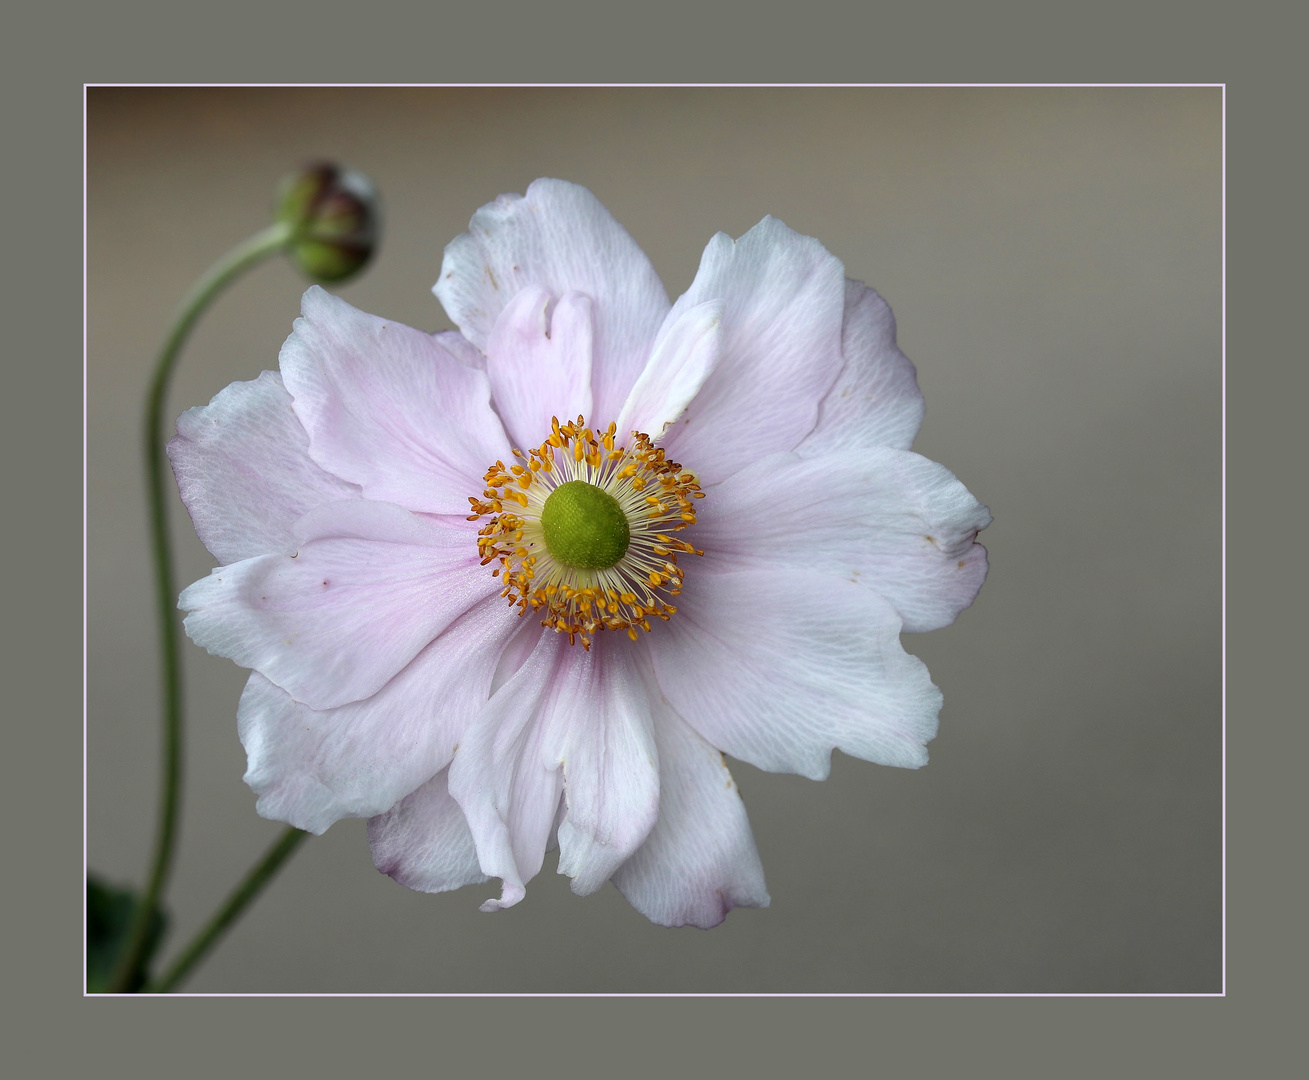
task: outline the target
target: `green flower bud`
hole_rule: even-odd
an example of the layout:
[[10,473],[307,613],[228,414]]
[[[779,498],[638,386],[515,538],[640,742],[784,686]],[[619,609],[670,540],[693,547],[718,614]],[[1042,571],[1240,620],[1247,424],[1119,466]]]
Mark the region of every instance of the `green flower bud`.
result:
[[318,282],[337,282],[345,280],[363,269],[376,249],[380,234],[380,212],[378,198],[373,184],[364,174],[327,162],[318,162],[285,179],[280,187],[275,220],[293,226],[295,234],[287,249],[288,256],[307,277]]

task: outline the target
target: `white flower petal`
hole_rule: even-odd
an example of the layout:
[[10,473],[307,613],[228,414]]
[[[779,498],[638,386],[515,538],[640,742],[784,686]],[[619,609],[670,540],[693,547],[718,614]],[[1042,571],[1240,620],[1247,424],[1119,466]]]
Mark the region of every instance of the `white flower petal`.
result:
[[492,680],[491,693],[495,694],[521,668],[538,646],[542,628],[540,620],[526,616],[518,619],[519,627],[501,654]]
[[867,586],[891,602],[909,632],[922,632],[948,625],[972,602],[986,577],[987,555],[975,536],[991,522],[991,515],[945,467],[908,451],[879,447],[803,459],[793,454],[776,454],[747,467],[719,485],[697,506],[698,522],[687,538],[705,551],[703,568],[722,571],[758,566],[819,570]]
[[769,216],[734,243],[726,234],[717,234],[706,248],[693,286],[673,306],[674,315],[713,298],[724,300],[721,355],[716,367],[674,428],[662,440],[670,455],[696,472],[703,484],[715,483],[769,452],[792,449],[814,428],[820,403],[840,372],[844,277],[843,265],[816,240],[796,233]]
[[720,923],[734,906],[767,907],[769,902],[763,871],[740,794],[721,753],[694,731],[662,698],[657,689],[650,692],[655,738],[659,759],[659,816],[646,841],[614,874],[612,880],[634,908],[654,922],[667,926],[691,925],[707,929]]
[[302,703],[324,710],[372,696],[457,618],[501,586],[479,563],[473,525],[461,527],[419,518],[393,505],[358,500],[330,505],[313,512],[296,525],[304,537],[296,555],[267,555],[218,569],[183,591],[178,606],[190,613],[184,622],[188,633],[203,648],[260,672]]
[[865,588],[819,573],[776,570],[689,574],[675,616],[648,636],[658,683],[672,706],[713,745],[764,770],[800,773],[814,780],[827,778],[832,748],[881,764],[916,768],[927,762],[926,743],[935,735],[941,696],[920,660],[904,652],[899,641],[900,620],[890,604]]
[[221,563],[228,564],[271,552],[292,552],[296,546],[289,527],[305,512],[318,504],[358,497],[359,488],[323,470],[308,455],[309,438],[292,410],[292,401],[277,373],[265,371],[254,381],[233,383],[216,395],[207,406],[192,408],[179,417],[176,436],[167,446],[182,500],[188,510],[200,539]]
[[528,286],[510,301],[497,320],[489,339],[486,365],[495,406],[515,448],[538,446],[551,434],[553,416],[564,422],[591,414],[592,326],[590,298],[575,292],[567,293],[555,304],[551,294],[538,286]]
[[487,375],[450,354],[434,336],[361,312],[316,286],[304,293],[302,313],[280,353],[281,374],[310,440],[310,457],[330,472],[361,487],[365,498],[396,503],[410,510],[444,514],[467,514],[469,497],[479,495],[487,465],[508,455],[509,445],[491,404]]
[[562,764],[567,812],[558,827],[559,872],[570,876],[574,893],[585,896],[599,889],[620,865],[645,841],[659,812],[659,773],[648,691],[632,662],[632,650],[626,638],[611,634],[597,637],[589,651],[572,650],[561,673],[552,709],[542,717],[549,731],[542,748],[547,760]]
[[457,331],[436,332],[433,336],[434,341],[464,365],[473,369],[484,371],[486,367],[486,357],[481,351]]
[[555,821],[560,795],[567,791],[567,809],[557,824],[561,872],[572,876],[574,892],[595,892],[645,839],[658,813],[658,769],[646,692],[623,643],[596,640],[589,652],[568,644],[562,634],[543,632],[531,656],[494,696],[461,741],[451,769],[450,788],[468,817],[484,873],[503,879],[502,896],[483,905],[484,911],[511,906],[523,898],[525,883],[539,871]]
[[257,672],[252,674],[238,707],[239,735],[249,757],[245,781],[258,796],[257,810],[262,815],[319,834],[336,821],[348,817],[371,817],[389,809],[449,763],[460,735],[488,698],[492,675],[503,648],[520,622],[497,595],[483,601],[449,627],[372,697],[320,712],[298,702]]
[[795,449],[805,456],[883,446],[909,450],[923,420],[924,405],[913,365],[896,346],[895,320],[889,306],[875,291],[856,281],[846,280],[842,339],[843,369],[822,402],[815,430]]
[[486,352],[493,327],[505,305],[525,287],[537,284],[557,298],[574,289],[592,298],[594,306],[593,410],[592,422],[604,426],[615,417],[649,357],[651,345],[669,307],[665,291],[647,257],[601,203],[585,188],[559,180],[541,179],[530,185],[525,196],[505,195],[474,213],[468,231],[447,245],[439,279],[433,290],[453,322],[474,345]]
[[535,720],[548,703],[550,686],[562,650],[568,648],[566,640],[552,632],[541,631],[532,654],[492,697],[463,737],[450,769],[449,792],[461,805],[474,838],[482,872],[502,880],[502,896],[482,903],[483,912],[513,906],[525,896],[525,885],[540,869],[562,794],[563,777],[558,767],[547,766],[540,751],[543,726]]
[[368,835],[372,856],[377,869],[408,888],[429,893],[447,891],[489,880],[480,868],[472,835],[462,811],[447,790],[448,771],[443,770],[386,812],[369,820]]
[[650,359],[617,418],[617,432],[624,436],[634,430],[647,433],[656,443],[667,428],[675,423],[698,393],[716,366],[721,355],[723,300],[712,300],[669,315],[656,340]]

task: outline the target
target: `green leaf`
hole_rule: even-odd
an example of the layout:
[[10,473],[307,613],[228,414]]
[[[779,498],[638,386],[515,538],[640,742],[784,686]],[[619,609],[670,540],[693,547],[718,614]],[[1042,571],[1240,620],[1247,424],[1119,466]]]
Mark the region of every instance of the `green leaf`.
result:
[[[106,993],[118,960],[128,943],[127,939],[134,915],[141,901],[133,891],[112,888],[93,876],[87,878],[87,990],[91,993]],[[151,917],[147,944],[142,963],[134,975],[128,990],[136,993],[145,984],[149,961],[162,940],[167,921],[163,910],[156,908]]]

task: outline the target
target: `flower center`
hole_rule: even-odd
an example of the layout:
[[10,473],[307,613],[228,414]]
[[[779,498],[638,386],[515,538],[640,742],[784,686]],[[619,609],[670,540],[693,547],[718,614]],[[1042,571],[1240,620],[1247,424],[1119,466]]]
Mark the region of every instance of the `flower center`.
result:
[[541,512],[540,522],[547,550],[555,560],[565,566],[577,569],[608,569],[619,562],[630,546],[630,527],[618,501],[606,491],[583,480],[571,480],[555,488],[546,499]]
[[653,447],[647,435],[633,431],[630,445],[616,446],[616,424],[597,435],[580,415],[575,423],[561,425],[556,417],[545,443],[527,453],[514,449],[515,463],[507,467],[500,460],[486,472],[483,499],[469,498],[473,512],[467,520],[490,519],[477,533],[482,564],[498,563],[492,572],[506,583],[501,593],[525,615],[529,610],[543,613],[543,623],[589,649],[594,633],[622,629],[635,641],[638,629],[650,631],[652,617],[666,621],[678,610],[665,599],[680,595],[684,571],[677,563],[677,552],[704,554],[670,535],[696,522],[692,499],[704,498],[693,473],[666,459],[663,449]]

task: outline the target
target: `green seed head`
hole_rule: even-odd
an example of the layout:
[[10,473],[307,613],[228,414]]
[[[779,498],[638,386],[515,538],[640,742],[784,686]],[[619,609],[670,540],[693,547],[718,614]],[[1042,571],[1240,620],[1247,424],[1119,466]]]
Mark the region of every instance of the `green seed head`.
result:
[[617,564],[626,552],[630,542],[630,529],[626,518],[618,503],[610,494],[582,480],[572,480],[557,487],[545,500],[540,519],[546,546],[551,556],[560,564],[579,569],[606,569]]

